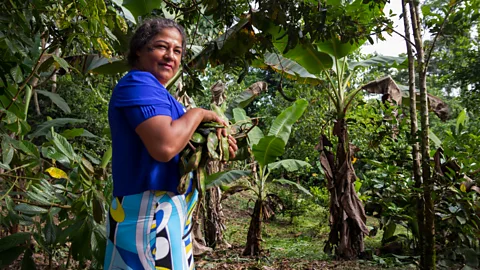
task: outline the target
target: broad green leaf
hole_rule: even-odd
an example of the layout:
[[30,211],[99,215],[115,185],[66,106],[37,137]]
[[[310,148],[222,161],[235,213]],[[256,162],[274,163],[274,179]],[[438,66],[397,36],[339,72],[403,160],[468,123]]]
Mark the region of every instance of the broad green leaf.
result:
[[480,266],[479,263],[479,259],[480,261],[479,255],[474,249],[470,248],[467,248],[463,249],[462,253],[465,258],[465,264],[471,267],[476,268]]
[[312,196],[312,195],[309,191],[299,184],[295,182],[285,179],[281,178],[283,179],[276,179],[271,182],[282,184],[285,185],[285,184],[296,187],[299,190],[303,192],[308,195]]
[[381,66],[397,68],[398,69],[403,69],[408,67],[407,61],[407,57],[403,57],[383,56],[379,55],[368,59],[363,61],[349,63],[349,68],[351,69],[355,69],[361,67]]
[[35,131],[31,134],[28,137],[33,138],[46,135],[49,132],[51,127],[62,127],[68,124],[86,123],[85,122],[87,121],[82,119],[66,118],[59,118],[51,120],[50,120],[43,123],[39,125]]
[[68,179],[68,177],[67,173],[60,169],[55,167],[51,167],[47,169],[46,168],[45,172],[49,173],[50,176],[56,179]]
[[77,156],[74,151],[72,145],[68,142],[66,138],[56,133],[52,133],[53,141],[52,141],[55,147],[63,154],[68,157],[71,161],[75,161],[77,157]]
[[38,149],[36,145],[29,141],[24,140],[20,142],[20,150],[21,150],[28,155],[33,156],[37,158],[40,158],[40,154]]
[[[10,72],[11,75],[15,83],[21,83],[23,79],[23,75],[21,69],[19,65],[17,65],[11,69]],[[19,90],[17,89],[16,89],[17,91]]]
[[46,193],[41,191],[39,193],[37,192],[33,192],[29,190],[26,193],[26,195],[29,199],[38,204],[47,206],[51,204],[43,195]]
[[225,171],[217,173],[210,175],[207,176],[205,180],[205,185],[207,189],[209,188],[218,186],[231,183],[243,177],[249,176],[251,173],[250,171],[236,170],[233,170],[229,171]]
[[385,226],[384,230],[383,239],[382,241],[386,241],[387,240],[393,236],[396,230],[396,223],[391,220],[389,220]]
[[325,70],[329,70],[333,65],[333,60],[331,56],[326,53],[320,52],[311,44],[305,41],[299,43],[296,47],[288,51],[284,56],[284,57],[294,61],[302,66],[310,73],[316,75],[320,74]]
[[24,203],[17,204],[14,208],[15,211],[19,211],[19,212],[31,215],[43,214],[48,212],[48,210],[44,208]]
[[2,147],[6,147],[4,149],[13,148],[21,151],[30,156],[35,156],[33,157],[39,158],[40,156],[39,151],[36,145],[35,145],[29,141],[23,140],[24,141],[19,141],[15,139],[13,139],[7,136],[3,137]]
[[129,20],[131,23],[136,24],[136,20],[134,16],[129,9],[128,9],[122,5],[123,1],[124,0],[111,0],[120,7],[123,13],[123,14],[117,11],[118,15],[116,16],[122,15],[120,16],[125,16],[125,18]]
[[307,101],[303,99],[298,99],[294,104],[283,111],[274,121],[271,126],[269,131],[268,136],[275,136],[282,139],[285,145],[287,144],[291,131],[293,125],[303,114],[305,110],[308,105]]
[[234,108],[233,111],[233,118],[235,123],[249,123],[251,120],[246,114],[245,110],[242,108]]
[[268,164],[269,171],[270,170],[272,170],[277,169],[281,167],[290,172],[296,171],[304,167],[310,167],[312,166],[308,163],[304,161],[293,159],[286,159],[280,161]]
[[333,65],[333,59],[329,54],[318,51],[317,48],[306,39],[299,40],[295,47],[290,49],[286,52],[285,52],[288,42],[288,36],[285,30],[269,21],[265,21],[265,19],[256,17],[253,21],[256,27],[272,36],[272,42],[275,47],[284,57],[297,63],[310,73],[310,74],[317,75],[321,73],[325,70],[330,69]]
[[82,168],[87,169],[88,173],[92,174],[94,173],[94,169],[93,166],[89,160],[83,157],[81,159]]
[[461,225],[467,224],[466,223],[466,219],[463,217],[457,215],[456,218]]
[[349,42],[344,43],[339,40],[338,38],[334,37],[332,37],[332,38],[323,42],[316,43],[317,46],[320,51],[327,53],[333,56],[338,59],[340,59],[352,53],[360,47],[365,41],[365,40],[360,41],[362,42],[352,44]]
[[139,18],[137,17],[149,14],[152,10],[157,9],[161,9],[162,5],[161,6],[162,2],[161,0],[146,0],[142,1],[130,0],[123,0],[121,5],[129,10],[135,19]]
[[68,63],[75,68],[82,74],[94,73],[99,74],[109,74],[113,75],[122,73],[126,72],[130,69],[126,60],[113,57],[114,58],[108,58],[101,56],[97,54],[88,54],[86,55],[80,55],[72,56],[65,58]]
[[97,138],[99,137],[95,135],[90,132],[89,131],[82,128],[76,128],[72,129],[69,129],[65,130],[61,133],[60,134],[64,137],[68,139],[71,139],[79,136],[93,138]]
[[86,254],[89,254],[92,250],[91,236],[92,232],[92,224],[93,220],[87,218],[80,228],[72,235],[70,237],[72,243],[71,248],[72,246],[72,256],[78,260],[84,259]]
[[108,164],[110,161],[112,157],[112,147],[110,144],[110,146],[104,154],[102,158],[102,160],[100,166],[101,168],[105,169]]
[[130,68],[127,62],[122,60],[115,60],[117,61],[108,62],[95,68],[90,70],[92,72],[98,74],[108,75],[112,75],[121,74],[127,72]]
[[21,270],[34,270],[36,269],[36,265],[33,259],[33,254],[32,249],[28,248],[27,248],[24,253],[24,254],[21,265]]
[[18,247],[14,247],[1,252],[0,253],[0,269],[4,269],[5,267],[9,265],[13,262],[23,253],[26,248],[25,246],[16,246]]
[[0,238],[0,252],[2,252],[8,249],[21,245],[25,245],[29,243],[31,237],[31,233],[27,232],[19,232]]
[[359,192],[361,187],[362,187],[362,182],[361,182],[357,179],[358,180],[354,182],[355,190],[355,192],[359,193],[357,192]]
[[43,232],[45,240],[45,243],[50,246],[51,245],[55,244],[57,237],[57,228],[55,224],[54,225],[53,217],[51,212],[49,212],[46,219],[46,222],[43,228]]
[[36,90],[36,92],[47,97],[51,99],[52,102],[56,105],[64,112],[68,114],[69,113],[71,113],[71,110],[65,100],[57,94],[49,91],[40,90]]
[[5,165],[9,165],[13,157],[14,153],[14,148],[4,140],[3,140],[1,144],[2,148],[2,156],[3,164]]
[[103,206],[105,204],[105,200],[100,192],[96,191],[93,192],[92,209],[94,220],[98,223],[102,223],[104,219],[105,215],[105,210]]
[[43,157],[50,159],[55,160],[63,164],[69,164],[69,162],[68,158],[64,155],[58,152],[54,147],[50,146],[46,147],[42,147],[42,153]]
[[277,157],[279,157],[284,154],[285,148],[285,142],[281,138],[274,136],[267,136],[259,140],[258,144],[253,145],[253,148],[252,148],[255,159],[261,166],[265,166],[275,161]]
[[76,217],[76,219],[75,220],[71,220],[69,224],[66,228],[59,232],[58,239],[57,237],[58,243],[62,244],[66,242],[68,239],[72,239],[72,238],[83,226],[85,222],[85,220],[80,217]]
[[58,65],[57,69],[59,67],[63,68],[67,73],[68,73],[70,69],[70,66],[66,60],[54,54],[52,54],[52,56],[54,60]]
[[250,148],[254,147],[252,146],[259,143],[258,142],[264,137],[263,131],[257,126],[256,126],[252,128],[248,134],[248,139]]
[[457,118],[456,124],[456,128],[455,130],[457,135],[458,135],[460,131],[462,126],[465,126],[465,124],[468,119],[468,117],[466,109],[463,109],[459,114]]
[[284,77],[294,80],[302,84],[308,83],[309,84],[316,85],[322,82],[322,80],[316,76],[310,73],[302,66],[296,62],[290,59],[286,58],[279,54],[273,53],[266,53],[264,57],[264,63],[269,66],[274,70],[280,73],[283,73]]
[[107,239],[106,228],[104,225],[100,224],[95,224],[95,226],[93,230],[92,237],[94,237],[97,244],[97,248],[95,249],[94,250],[94,255],[98,263],[99,262],[104,262],[105,258],[105,253],[104,251],[106,248]]
[[430,141],[431,139],[434,143],[436,148],[437,148],[441,147],[442,143],[440,139],[435,135],[431,129],[429,131],[429,135]]
[[11,170],[11,167],[7,164],[0,163],[0,168],[1,168],[8,171],[9,170]]

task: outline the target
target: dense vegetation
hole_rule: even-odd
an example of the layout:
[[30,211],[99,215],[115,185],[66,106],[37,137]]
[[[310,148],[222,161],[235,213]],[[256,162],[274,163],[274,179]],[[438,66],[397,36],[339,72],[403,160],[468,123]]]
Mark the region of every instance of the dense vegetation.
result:
[[[415,1],[404,0],[404,19],[411,33],[396,33],[390,17],[382,12],[387,0],[250,1],[110,1],[44,0],[26,1],[9,0],[0,3],[0,135],[1,145],[0,182],[0,268],[25,269],[102,269],[106,237],[105,220],[112,194],[110,133],[108,128],[107,105],[113,87],[127,69],[124,59],[129,37],[139,23],[148,17],[163,16],[174,18],[186,27],[189,37],[188,50],[180,76],[168,85],[169,90],[187,105],[207,107],[224,99],[231,122],[244,125],[249,131],[241,158],[227,164],[209,163],[205,207],[197,217],[199,246],[212,251],[197,256],[199,269],[276,268],[334,267],[334,259],[360,260],[352,263],[344,263],[343,268],[361,266],[474,269],[480,267],[480,112],[477,105],[480,100],[479,14],[480,0],[427,0],[419,6]],[[408,54],[395,57],[360,54],[361,44],[383,38],[391,33],[407,37]],[[431,39],[422,42],[421,29],[429,31]],[[222,90],[208,91],[214,84]]]

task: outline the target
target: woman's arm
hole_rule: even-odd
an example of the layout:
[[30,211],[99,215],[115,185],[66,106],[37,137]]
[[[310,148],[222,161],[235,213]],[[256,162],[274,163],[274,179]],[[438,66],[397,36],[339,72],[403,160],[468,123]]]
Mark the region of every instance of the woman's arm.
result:
[[156,160],[162,162],[166,162],[170,160],[184,149],[194,132],[201,122],[209,122],[211,121],[226,125],[226,124],[215,112],[199,108],[195,108],[187,111],[183,116],[178,119],[173,121],[171,117],[159,115],[149,118],[137,126],[136,130],[151,156]]

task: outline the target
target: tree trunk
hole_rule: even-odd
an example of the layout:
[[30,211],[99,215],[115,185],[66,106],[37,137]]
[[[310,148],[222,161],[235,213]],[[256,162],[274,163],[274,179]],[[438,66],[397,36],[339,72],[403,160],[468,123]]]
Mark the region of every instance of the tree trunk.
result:
[[[206,202],[206,214],[204,218],[204,227],[205,239],[208,246],[215,248],[216,246],[231,247],[226,241],[223,234],[226,229],[225,220],[221,203],[221,199],[222,195],[221,191],[219,187],[214,187],[207,190],[205,204]],[[211,174],[216,173],[223,170],[223,165],[218,161],[211,161],[208,166],[208,173]]]
[[207,203],[206,212],[207,210],[206,216],[204,220],[204,227],[206,244],[211,247],[214,248],[218,246],[226,247],[230,247],[230,245],[224,238],[223,234],[226,229],[225,220],[221,203],[221,199],[222,195],[221,191],[219,187],[215,187],[208,190],[206,196],[206,205]]
[[[212,248],[207,247],[206,244],[205,240],[202,233],[202,225],[200,221],[206,220],[203,218],[204,214],[203,207],[200,207],[196,209],[200,212],[198,213],[194,213],[194,219],[192,220],[193,226],[192,232],[193,234],[192,240],[193,252],[194,256],[198,256],[208,252],[212,252]],[[201,203],[200,201],[196,203]]]
[[245,249],[243,253],[244,256],[256,256],[260,254],[261,249],[261,245],[262,237],[261,239],[262,217],[263,201],[260,199],[256,199],[255,205],[250,224],[247,237],[247,241]]
[[[404,23],[407,50],[408,58],[409,84],[410,106],[410,117],[411,127],[410,131],[411,137],[413,169],[413,176],[415,183],[415,187],[418,189],[422,188],[422,183],[420,165],[419,146],[417,140],[417,133],[418,129],[416,107],[415,78],[415,66],[413,52],[410,37],[409,16],[406,7],[406,2],[403,0],[402,3]],[[416,212],[418,228],[417,236],[418,240],[418,250],[417,254],[420,254],[420,266],[424,268],[425,251],[424,244],[424,234],[423,234],[425,226],[424,211],[424,200],[420,193],[416,197],[417,203],[417,208]]]
[[[220,188],[216,187],[207,190],[204,202],[206,207],[200,207],[196,220],[194,220],[194,248],[194,255],[200,255],[218,246],[226,247],[230,247],[230,245],[224,238],[223,234],[226,229],[225,220],[221,203],[221,198],[222,196]],[[208,174],[212,174],[221,171],[223,165],[217,161],[210,161],[207,168]]]
[[330,214],[329,221],[331,228],[328,240],[324,248],[325,253],[331,253],[333,248],[337,257],[343,259],[356,259],[358,255],[364,251],[364,234],[368,234],[368,230],[365,224],[366,218],[363,206],[355,191],[354,183],[357,178],[352,164],[351,147],[348,141],[348,137],[346,121],[342,118],[337,120],[334,126],[333,134],[338,137],[338,141],[336,157],[328,150],[324,147],[332,147],[332,145],[324,135],[322,135],[317,149],[321,151],[320,157],[320,161],[328,182],[328,189],[330,193]]
[[420,21],[418,6],[418,2],[409,1],[409,2],[412,27],[414,36],[417,53],[417,65],[419,76],[420,99],[421,119],[421,152],[422,158],[421,162],[423,183],[424,186],[423,193],[425,204],[425,226],[424,230],[425,240],[425,252],[424,269],[436,269],[435,259],[435,242],[434,207],[431,195],[433,188],[433,179],[431,178],[430,167],[429,138],[429,123],[428,106],[426,82],[426,68],[422,38],[420,30]]

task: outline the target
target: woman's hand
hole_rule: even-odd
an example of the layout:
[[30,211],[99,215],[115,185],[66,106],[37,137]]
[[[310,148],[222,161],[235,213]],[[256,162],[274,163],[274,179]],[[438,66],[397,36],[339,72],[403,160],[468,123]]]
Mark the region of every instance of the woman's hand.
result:
[[[221,124],[225,126],[229,125],[228,124],[214,112],[209,110],[205,110],[205,114],[202,122],[216,122]],[[234,158],[236,154],[235,154],[238,149],[237,143],[235,138],[234,138],[230,135],[228,135],[229,148],[230,158]],[[221,140],[221,136],[226,137],[227,137],[227,133],[225,128],[218,128],[217,131],[217,137]]]
[[[229,151],[230,155],[229,156],[230,158],[234,158],[236,156],[236,152],[238,149],[237,143],[235,138],[230,135],[228,135]],[[218,128],[217,131],[217,136],[220,140],[221,138],[221,136],[226,137],[227,137],[227,134],[226,129],[222,128]]]
[[202,122],[216,122],[225,126],[229,125],[219,116],[214,112],[210,110],[203,110],[203,117]]

